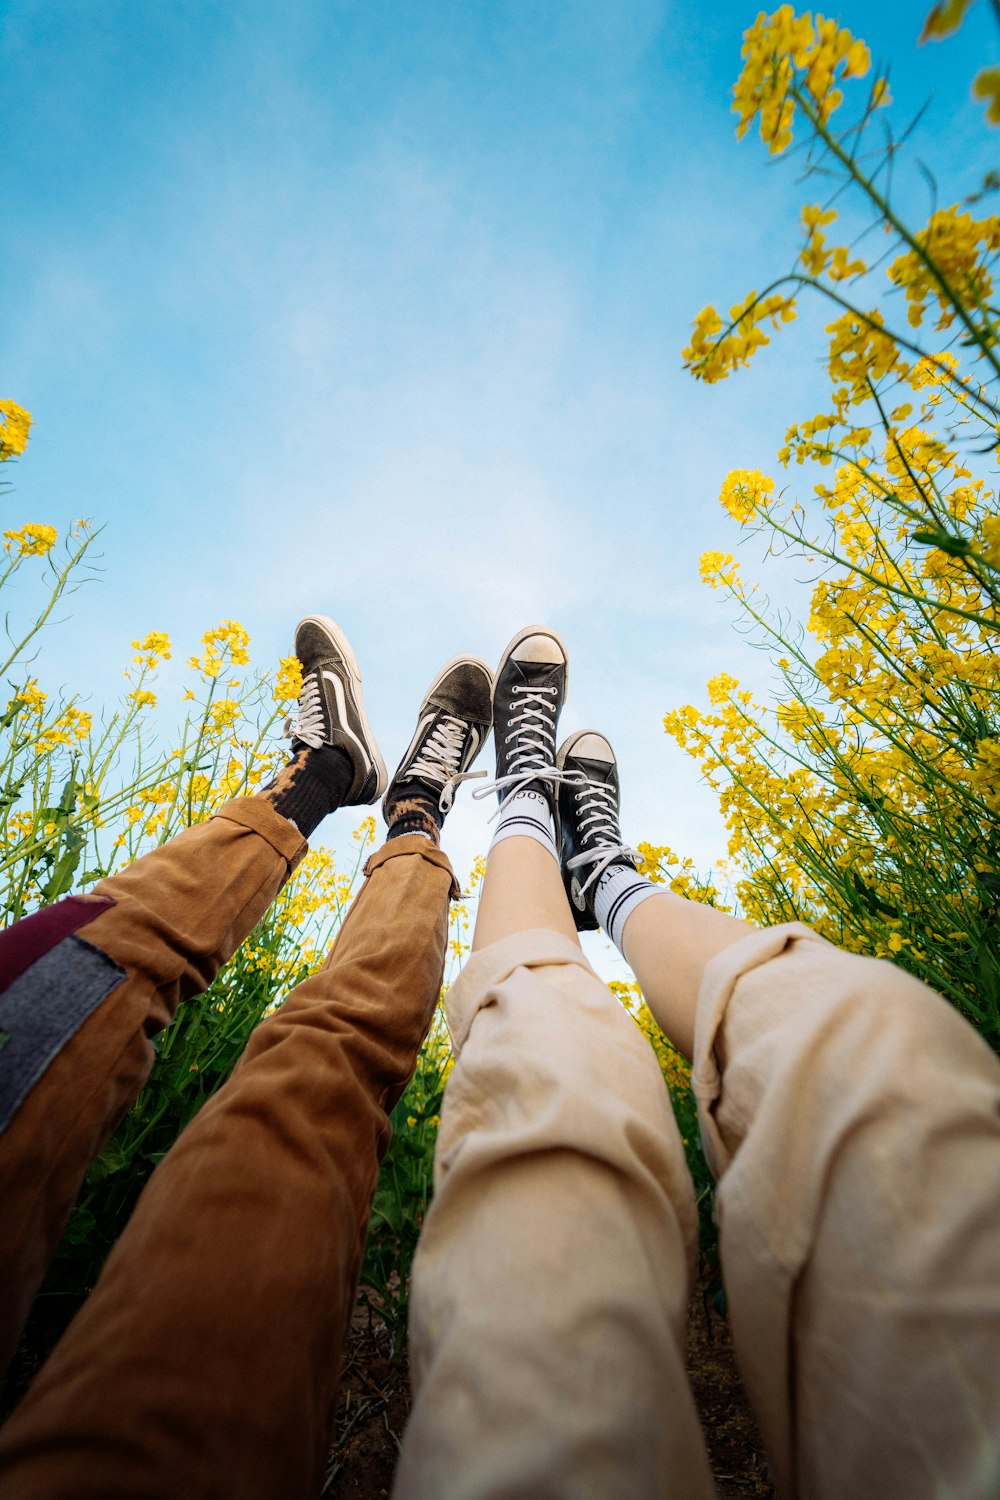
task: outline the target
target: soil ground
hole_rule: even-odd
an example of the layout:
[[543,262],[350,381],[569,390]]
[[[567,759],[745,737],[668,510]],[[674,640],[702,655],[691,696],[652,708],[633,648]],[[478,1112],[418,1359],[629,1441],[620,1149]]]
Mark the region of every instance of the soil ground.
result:
[[[406,1356],[392,1360],[390,1336],[381,1322],[359,1306],[354,1316],[346,1350],[335,1439],[322,1492],[323,1500],[380,1500],[389,1495],[400,1441],[411,1403]],[[720,1500],[771,1500],[774,1494],[756,1427],[735,1366],[728,1326],[718,1314],[709,1314],[701,1294],[696,1294],[690,1308],[687,1365]],[[36,1311],[0,1402],[0,1420],[23,1393],[41,1361],[40,1350],[49,1348],[61,1330],[61,1321],[42,1324]]]
[[[398,1447],[409,1409],[408,1371],[405,1356],[394,1362],[390,1358],[389,1336],[381,1324],[360,1310],[355,1316],[348,1341],[338,1414],[336,1439],[322,1493],[325,1500],[383,1500],[390,1492]],[[756,1426],[735,1366],[728,1326],[723,1318],[709,1311],[697,1293],[691,1305],[687,1354],[688,1371],[720,1500],[770,1500],[774,1495]]]

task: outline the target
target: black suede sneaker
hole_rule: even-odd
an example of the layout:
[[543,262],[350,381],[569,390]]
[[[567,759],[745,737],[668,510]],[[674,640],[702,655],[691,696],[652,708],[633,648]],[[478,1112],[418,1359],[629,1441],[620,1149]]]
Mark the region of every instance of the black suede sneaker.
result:
[[559,636],[544,626],[531,626],[520,631],[508,645],[498,666],[493,699],[494,732],[496,751],[496,780],[473,794],[478,798],[495,789],[502,807],[516,793],[527,791],[544,797],[555,819],[557,815],[555,789],[562,776],[555,763],[556,734],[559,715],[565,701],[568,669],[566,650]]
[[415,798],[432,800],[442,815],[450,809],[458,783],[486,772],[470,773],[469,769],[488,737],[492,723],[493,674],[485,662],[469,655],[448,661],[429,688],[420,707],[416,731],[392,779],[383,802],[383,812],[388,824],[393,806]]
[[616,758],[608,739],[594,730],[582,730],[571,736],[558,750],[555,763],[564,774],[559,787],[559,804],[561,837],[560,860],[565,888],[578,930],[593,930],[599,927],[593,909],[600,875],[615,862],[635,868],[642,862],[638,853],[624,845],[619,824],[620,787]]
[[293,750],[331,745],[346,752],[354,768],[354,778],[342,805],[372,804],[384,792],[389,777],[365,711],[359,667],[346,635],[331,618],[317,615],[304,618],[296,628],[295,653],[303,667],[303,686],[298,702],[297,718],[286,721],[286,732],[291,737]]

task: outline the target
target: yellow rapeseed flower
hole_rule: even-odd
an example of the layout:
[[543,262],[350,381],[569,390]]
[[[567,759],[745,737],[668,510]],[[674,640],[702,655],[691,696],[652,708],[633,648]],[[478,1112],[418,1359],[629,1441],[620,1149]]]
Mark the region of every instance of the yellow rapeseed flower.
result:
[[171,642],[168,634],[161,631],[151,631],[144,638],[133,640],[131,644],[135,653],[133,659],[136,664],[152,669],[159,665],[161,661],[171,659]]
[[279,660],[279,669],[274,688],[274,699],[279,702],[297,699],[301,693],[303,676],[302,665],[298,658],[293,655]]
[[699,563],[700,578],[714,588],[720,585],[731,585],[738,576],[739,565],[731,554],[709,549],[701,555]]
[[0,463],[23,452],[28,442],[32,418],[28,412],[10,400],[0,400]]
[[9,553],[17,549],[18,556],[44,555],[51,551],[57,539],[57,532],[55,528],[45,524],[29,523],[16,530],[7,530],[3,532],[5,543],[5,550]]
[[[805,100],[823,124],[843,102],[842,81],[866,76],[872,64],[868,47],[830,18],[808,12],[798,17],[789,3],[769,15],[761,12],[744,34],[742,53],[744,65],[733,91],[733,109],[739,116],[737,134],[741,139],[756,118],[759,122],[760,135],[772,154],[781,153],[791,144],[797,99]],[[871,99],[875,107],[883,101],[878,79]]]
[[47,700],[47,694],[38,688],[37,679],[31,679],[16,693],[16,698],[22,705],[19,713],[40,716]]
[[981,527],[982,537],[982,553],[986,560],[993,568],[1000,569],[1000,515],[988,515],[983,519]]
[[914,249],[896,258],[888,267],[887,276],[893,284],[904,289],[908,305],[908,320],[914,328],[921,325],[929,299],[937,300],[940,312],[937,327],[940,331],[950,327],[956,316],[953,297],[968,306],[984,306],[992,296],[993,284],[987,261],[1000,247],[1000,214],[977,219],[955,204],[932,214],[925,228],[916,235],[916,241],[923,253],[944,277],[951,293],[944,290],[921,254]]
[[208,714],[206,727],[210,733],[223,734],[235,724],[239,711],[239,704],[236,700],[229,698],[219,700],[213,704]]
[[233,666],[246,665],[249,661],[249,634],[242,625],[235,621],[223,619],[219,626],[205,633],[201,639],[205,648],[203,658],[194,655],[189,659],[188,666],[203,673],[207,678],[219,678],[224,660],[228,657]]
[[720,494],[720,503],[736,520],[742,523],[751,519],[772,501],[774,489],[774,480],[758,471],[738,469],[728,473]]

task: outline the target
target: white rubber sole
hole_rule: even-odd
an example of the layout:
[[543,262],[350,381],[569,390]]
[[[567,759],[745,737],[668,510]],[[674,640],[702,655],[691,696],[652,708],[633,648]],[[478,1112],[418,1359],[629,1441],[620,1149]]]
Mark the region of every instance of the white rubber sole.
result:
[[350,675],[355,707],[358,713],[377,776],[377,783],[372,802],[378,801],[388,787],[388,773],[365,708],[360,668],[348,638],[339,625],[330,617],[322,615],[305,616],[300,624],[312,623],[319,626],[325,631],[344,659]]

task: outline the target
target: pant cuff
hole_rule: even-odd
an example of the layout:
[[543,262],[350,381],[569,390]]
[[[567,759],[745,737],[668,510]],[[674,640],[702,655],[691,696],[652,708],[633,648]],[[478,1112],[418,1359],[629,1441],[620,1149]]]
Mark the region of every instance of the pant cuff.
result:
[[290,872],[296,867],[308,850],[308,843],[295,826],[274,809],[270,803],[260,798],[249,797],[229,800],[215,813],[213,819],[222,819],[245,827],[263,837],[288,863]]
[[462,892],[454,875],[450,861],[443,850],[422,834],[405,834],[386,841],[381,848],[370,856],[364,866],[363,872],[367,879],[381,866],[393,858],[417,855],[451,875],[450,901],[458,899]]
[[549,929],[531,929],[510,935],[473,953],[445,997],[446,1017],[456,1053],[463,1046],[476,1015],[488,1001],[491,991],[518,969],[554,965],[576,965],[601,982],[585,958],[578,944],[561,934]]
[[697,999],[691,1087],[698,1106],[703,1148],[713,1174],[717,1179],[729,1163],[729,1156],[711,1112],[721,1093],[721,1072],[715,1053],[716,1039],[737,984],[743,975],[781,955],[792,942],[803,940],[833,946],[806,925],[794,921],[758,931],[716,954],[706,967]]

